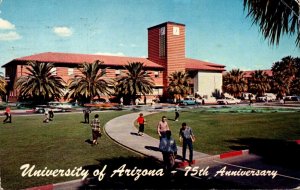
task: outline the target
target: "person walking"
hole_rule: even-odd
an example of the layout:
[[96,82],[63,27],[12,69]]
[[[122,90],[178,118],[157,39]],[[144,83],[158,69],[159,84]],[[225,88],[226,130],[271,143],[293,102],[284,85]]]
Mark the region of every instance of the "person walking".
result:
[[170,173],[174,168],[175,164],[175,157],[177,153],[177,148],[175,140],[171,137],[171,131],[167,129],[165,137],[162,138],[159,144],[159,148],[161,152],[162,152],[165,169],[168,172],[166,173]]
[[144,126],[146,121],[144,117],[143,118],[143,113],[140,113],[138,119],[137,117],[136,121],[139,126],[138,135],[143,136],[144,132]]
[[98,138],[102,136],[102,134],[100,128],[100,123],[99,116],[97,113],[94,117],[94,118],[91,123],[92,131],[92,136],[93,140],[92,142],[93,144],[91,145],[95,145],[99,143],[97,141],[98,139]]
[[169,130],[170,130],[170,129],[166,120],[167,120],[166,116],[162,116],[162,120],[158,123],[157,128],[157,132],[160,138],[160,139],[164,137],[165,137],[166,131]]
[[175,119],[173,120],[178,121],[179,115],[180,117],[179,112],[179,106],[180,105],[176,104],[175,109]]
[[136,98],[135,101],[135,105],[138,106],[140,101],[139,98]]
[[188,145],[189,151],[189,164],[190,166],[193,162],[193,142],[195,141],[195,137],[193,133],[191,128],[187,126],[186,122],[182,123],[182,126],[179,133],[179,141],[183,143],[182,148],[182,156],[183,160],[182,161],[184,162],[186,158],[186,149]]
[[120,100],[120,106],[123,107],[123,97],[121,97]]
[[9,106],[7,106],[5,112],[6,117],[4,121],[3,119],[3,123],[12,123],[11,119],[12,121],[11,116],[11,111]]
[[51,107],[49,110],[49,120],[52,121],[54,117],[54,113]]
[[45,107],[44,112],[45,117],[43,121],[44,123],[48,123],[49,121],[49,110],[50,109],[46,108]]
[[88,123],[89,125],[89,116],[91,112],[90,108],[86,108],[83,110],[84,116],[84,123]]

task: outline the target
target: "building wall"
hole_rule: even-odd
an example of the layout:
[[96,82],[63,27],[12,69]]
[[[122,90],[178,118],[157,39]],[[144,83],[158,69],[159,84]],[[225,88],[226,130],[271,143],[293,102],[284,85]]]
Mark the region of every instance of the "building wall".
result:
[[[163,81],[164,91],[165,93],[169,82],[168,78],[170,74],[176,71],[185,71],[185,26],[186,25],[168,22],[149,28],[148,29],[148,59],[160,65],[164,66],[163,77]],[[161,35],[165,35],[164,41],[165,45],[164,50],[165,48],[165,56],[161,56],[161,50],[162,40]]]
[[185,71],[186,66],[185,63],[185,26],[180,24],[167,24],[167,75],[170,76],[170,74],[176,71]]
[[[21,65],[15,65],[7,66],[5,69],[6,76],[10,76],[10,82],[9,87],[10,85],[10,91],[9,95],[8,100],[12,102],[16,102],[18,98],[18,92],[16,88],[14,88],[15,83],[19,77],[24,76],[26,76],[28,72],[27,69],[27,65],[19,64]],[[67,66],[61,67],[57,66],[53,71],[54,72],[64,80],[66,84],[67,84],[69,80],[77,75],[81,75],[81,73],[78,68],[71,65],[68,68]],[[155,84],[153,95],[162,95],[163,77],[163,72],[158,70],[150,69],[146,71],[148,71],[150,76],[153,80]],[[106,74],[103,77],[103,79],[115,79],[122,74],[124,74],[125,70],[121,68],[108,68],[104,70]]]
[[222,92],[222,73],[212,72],[199,71],[195,77],[194,78],[194,91],[202,96],[204,96],[211,97],[214,92],[219,91],[221,94]]

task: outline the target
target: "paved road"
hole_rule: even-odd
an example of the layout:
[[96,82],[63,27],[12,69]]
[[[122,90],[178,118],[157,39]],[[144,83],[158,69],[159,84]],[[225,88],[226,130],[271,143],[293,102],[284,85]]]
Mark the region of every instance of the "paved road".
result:
[[[138,117],[138,113],[133,113],[118,117],[108,122],[105,126],[105,130],[108,135],[114,140],[120,144],[130,149],[145,155],[157,158],[157,159],[162,160],[162,153],[158,150],[159,140],[149,136],[149,135],[145,134],[142,136],[137,136],[137,130],[134,126],[134,120]],[[198,160],[204,158],[209,157],[210,155],[194,151],[194,159]],[[182,148],[178,146],[178,152],[182,153]],[[150,112],[143,112],[144,116],[150,114]]]

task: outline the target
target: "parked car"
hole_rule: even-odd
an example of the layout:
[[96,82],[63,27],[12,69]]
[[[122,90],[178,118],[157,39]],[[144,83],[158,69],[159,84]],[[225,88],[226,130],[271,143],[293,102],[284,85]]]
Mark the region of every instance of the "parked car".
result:
[[69,103],[65,102],[50,102],[46,105],[38,105],[34,108],[34,112],[37,113],[43,113],[45,112],[45,108],[51,108],[53,112],[60,112],[71,111],[72,107],[73,106]]
[[292,101],[292,98],[296,96],[285,96],[283,99],[286,101]]
[[256,100],[258,102],[268,102],[266,101],[271,102],[276,100],[276,95],[271,93],[265,93],[264,96],[257,97]]
[[266,102],[267,101],[267,97],[265,96],[259,96],[261,97],[257,97],[256,100],[258,102]]
[[34,110],[35,113],[44,113],[45,112],[45,108],[49,107],[46,105],[37,105]]
[[232,98],[225,97],[224,99],[218,99],[217,102],[219,104],[226,104],[224,105],[231,104],[237,104],[241,102],[241,100],[240,99]]
[[55,110],[59,111],[59,110],[63,112],[68,111],[70,111],[72,108],[72,104],[71,104],[67,102],[49,102],[48,105],[49,107]]
[[300,96],[285,96],[284,99],[286,101],[300,101]]
[[33,108],[34,106],[32,102],[17,102],[16,105],[17,108],[20,109],[29,108]]
[[249,96],[251,99],[251,100],[255,100],[256,99],[256,95],[252,94],[253,93],[244,92],[243,94],[242,92],[241,99],[244,100],[249,100]]
[[291,99],[293,101],[300,101],[300,96],[292,96]]
[[203,104],[201,105],[206,104],[216,104],[217,102],[217,101],[215,97],[210,97],[208,98],[196,98],[196,103],[199,104]]
[[196,103],[196,102],[195,98],[186,97],[188,98],[184,98],[183,100],[180,100],[180,104],[187,105],[195,105]]
[[265,93],[264,96],[268,98],[266,99],[269,101],[275,101],[276,99],[276,95],[272,93]]

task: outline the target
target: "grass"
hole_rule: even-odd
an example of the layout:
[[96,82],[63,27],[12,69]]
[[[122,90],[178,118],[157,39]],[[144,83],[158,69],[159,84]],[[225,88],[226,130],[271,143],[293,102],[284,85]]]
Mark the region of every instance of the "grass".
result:
[[[254,143],[257,142],[265,143],[262,141],[270,142],[270,140],[277,141],[288,142],[291,140],[295,140],[300,139],[300,112],[280,113],[214,113],[194,110],[192,111],[181,111],[179,121],[174,121],[175,113],[173,112],[165,112],[146,116],[147,124],[145,128],[146,133],[158,139],[156,128],[158,121],[160,121],[162,116],[165,115],[168,119],[168,123],[171,129],[172,133],[178,144],[179,131],[182,122],[185,122],[192,128],[196,138],[194,145],[194,149],[198,151],[213,155],[229,151],[236,150],[254,148]],[[255,144],[255,145],[259,146],[259,144]]]
[[[101,165],[101,161],[105,160],[135,157],[137,160],[139,156],[121,147],[113,142],[104,134],[99,141],[99,145],[95,146],[91,146],[86,140],[91,139],[91,130],[89,125],[81,123],[83,116],[81,113],[76,113],[72,114],[55,115],[54,121],[47,123],[42,123],[44,115],[28,116],[13,116],[13,124],[3,124],[0,128],[0,136],[1,152],[0,150],[2,188],[7,189],[17,189],[41,185],[66,181],[74,179],[69,177],[44,178],[28,177],[21,177],[21,173],[20,166],[27,163],[36,166],[36,169],[44,169],[44,167],[51,169],[65,169],[90,165]],[[129,112],[114,111],[114,112],[100,112],[101,127],[108,121],[115,117],[122,115]],[[94,113],[89,117],[93,118]]]
[[[58,177],[54,178],[48,177],[22,177],[20,167],[24,164],[36,165],[36,169],[67,169],[81,166],[88,169],[101,168],[107,163],[109,170],[116,169],[125,163],[130,168],[136,167],[141,168],[159,168],[162,166],[154,160],[139,156],[119,146],[113,142],[105,135],[99,140],[99,145],[95,146],[91,146],[87,140],[91,139],[91,130],[89,125],[81,123],[83,119],[82,113],[71,113],[73,114],[55,115],[54,121],[47,123],[42,123],[44,115],[26,116],[13,116],[13,124],[3,124],[0,128],[0,141],[1,145],[0,158],[0,168],[1,186],[5,189],[19,189],[36,186],[67,181],[74,179],[70,177]],[[275,154],[280,160],[281,151],[285,157],[291,157],[296,160],[283,161],[290,163],[298,163],[299,156],[291,156],[285,153],[290,152],[296,155],[300,155],[299,146],[295,147],[289,145],[290,140],[300,139],[300,112],[288,113],[219,113],[205,112],[202,110],[193,110],[191,111],[181,111],[179,123],[174,121],[174,112],[164,112],[147,116],[147,124],[145,128],[145,132],[157,138],[156,129],[157,124],[163,115],[166,115],[174,137],[178,140],[178,134],[180,126],[183,121],[192,127],[196,137],[195,150],[210,154],[217,154],[228,151],[248,148],[254,152],[270,158],[274,162],[274,157],[269,155]],[[149,187],[150,188],[155,188],[157,184],[169,184],[164,182],[165,178],[152,178],[143,178],[136,182],[131,179],[125,178],[107,178],[107,181],[95,181],[95,186],[101,188],[122,188],[126,187],[139,188]],[[126,111],[100,112],[101,126],[113,118],[130,112]],[[172,186],[164,186],[167,188],[174,187],[181,188],[194,187],[195,183],[184,183],[180,180]],[[203,187],[215,188],[210,182]],[[95,113],[90,115],[92,118]]]

